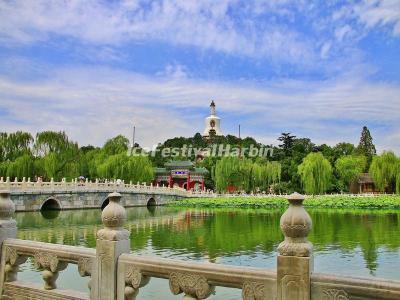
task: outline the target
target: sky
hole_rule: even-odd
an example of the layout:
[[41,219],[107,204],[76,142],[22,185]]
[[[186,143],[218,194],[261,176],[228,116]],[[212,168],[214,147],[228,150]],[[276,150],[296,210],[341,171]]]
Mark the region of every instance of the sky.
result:
[[148,147],[176,136],[191,136],[204,130],[204,118],[208,116],[210,100],[215,101],[223,133],[236,135],[240,123],[242,136],[251,136],[266,144],[278,144],[277,137],[283,132],[290,132],[299,137],[310,137],[316,144],[347,142],[358,144],[362,127],[368,125],[379,152],[390,149],[400,154],[400,0],[326,1],[282,0],[57,0],[0,0],[0,131],[24,131],[63,130],[81,145],[102,145],[107,139],[120,134],[132,137],[132,126],[136,125],[136,142]]

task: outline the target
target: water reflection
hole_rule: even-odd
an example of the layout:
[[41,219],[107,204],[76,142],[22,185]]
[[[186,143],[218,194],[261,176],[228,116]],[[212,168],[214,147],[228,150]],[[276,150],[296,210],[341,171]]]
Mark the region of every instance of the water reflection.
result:
[[[131,233],[131,250],[136,253],[195,260],[207,260],[211,262],[264,267],[275,267],[277,245],[283,238],[279,226],[279,220],[283,211],[278,209],[188,209],[158,207],[151,206],[147,208],[127,208],[128,221],[126,227]],[[376,276],[400,279],[400,275],[394,268],[400,269],[400,211],[308,209],[313,221],[313,229],[309,237],[315,248],[315,271],[347,273],[351,275]],[[95,247],[97,229],[101,228],[101,214],[99,209],[75,211],[49,212],[45,215],[38,213],[16,213],[19,230],[18,234],[19,238],[55,243]]]
[[59,210],[41,210],[40,212],[42,217],[45,219],[50,219],[48,220],[54,219],[58,217],[59,217],[61,211]]

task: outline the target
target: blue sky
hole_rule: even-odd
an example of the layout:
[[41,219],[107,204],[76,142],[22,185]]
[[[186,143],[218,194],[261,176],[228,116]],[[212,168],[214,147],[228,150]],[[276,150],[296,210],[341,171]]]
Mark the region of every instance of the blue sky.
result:
[[81,144],[101,145],[108,138],[120,133],[130,136],[132,123],[136,125],[138,142],[147,147],[174,136],[191,136],[196,132],[202,132],[210,100],[215,100],[223,131],[235,134],[240,123],[244,135],[253,136],[265,143],[274,143],[281,132],[291,132],[300,137],[309,137],[315,142],[333,145],[342,141],[358,143],[362,126],[369,126],[379,151],[390,149],[400,153],[400,0],[343,1],[261,0],[210,0],[102,1],[86,0],[56,1],[26,0],[22,1],[0,0],[0,125],[2,131],[28,130],[34,133],[43,130],[64,130]]

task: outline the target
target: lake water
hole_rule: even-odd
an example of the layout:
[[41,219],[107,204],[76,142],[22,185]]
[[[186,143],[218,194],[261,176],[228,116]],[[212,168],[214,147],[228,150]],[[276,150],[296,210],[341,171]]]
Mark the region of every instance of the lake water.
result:
[[[155,255],[159,257],[198,261],[208,261],[213,263],[268,268],[276,268],[276,248],[283,239],[279,226],[279,219],[284,210],[279,209],[192,209],[161,207],[155,207],[152,211],[145,208],[127,208],[128,217],[127,228],[131,233],[131,248],[133,253],[140,255]],[[400,280],[400,210],[391,210],[307,209],[313,221],[313,228],[308,238],[314,245],[314,271],[365,277],[379,277]],[[51,212],[45,216],[37,212],[15,214],[19,229],[18,238],[54,243],[95,247],[96,231],[101,228],[101,210],[90,210]],[[152,279],[148,285],[141,290],[138,299],[181,299],[183,296],[173,296],[169,291],[167,280]],[[76,265],[69,265],[67,269],[61,272],[57,282],[58,287],[87,291],[87,279],[79,276]],[[18,279],[42,284],[41,276],[34,267],[30,259],[21,268]],[[240,299],[240,290],[217,288],[217,294],[208,299]]]

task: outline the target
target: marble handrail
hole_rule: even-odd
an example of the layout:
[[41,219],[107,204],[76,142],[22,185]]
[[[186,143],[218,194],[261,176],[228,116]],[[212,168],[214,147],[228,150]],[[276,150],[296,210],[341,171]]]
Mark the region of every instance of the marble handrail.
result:
[[10,251],[15,250],[17,255],[21,255],[30,256],[34,257],[38,253],[55,255],[58,260],[77,264],[83,258],[91,259],[96,257],[96,253],[95,249],[75,246],[56,244],[47,243],[35,241],[16,239],[12,239],[8,238],[3,243],[3,249],[5,248],[7,254],[9,250]]
[[57,291],[56,281],[60,271],[64,270],[70,263],[78,265],[78,269],[80,276],[84,277],[92,275],[96,254],[95,249],[81,247],[53,244],[9,238],[4,241],[2,247],[1,270],[5,270],[0,275],[0,283],[5,294],[11,297],[12,299],[20,294],[29,291],[30,295],[40,294],[43,290],[43,287],[18,281],[17,277],[20,265],[25,262],[28,257],[32,257],[35,265],[39,269],[43,270],[42,273],[44,284],[44,290],[47,290],[46,294],[48,299],[56,298],[61,299],[89,299],[89,294],[65,290]]
[[242,289],[242,295],[243,299],[253,299],[250,295],[255,295],[254,300],[266,294],[270,295],[273,300],[276,295],[276,270],[268,270],[259,268],[241,267],[222,265],[210,263],[205,263],[191,262],[151,257],[140,256],[129,254],[121,254],[118,261],[118,272],[117,279],[119,300],[127,296],[124,292],[128,291],[133,294],[137,294],[139,288],[147,284],[151,277],[169,279],[171,292],[176,295],[183,292],[187,295],[196,299],[204,299],[212,293],[215,286],[219,286]]
[[356,296],[362,299],[395,300],[400,299],[400,281],[389,280],[376,278],[366,278],[347,276],[339,276],[331,274],[315,273],[311,275],[311,294],[313,299],[324,299],[324,297],[328,299],[341,299],[346,300],[351,299]]
[[139,184],[129,184],[113,182],[100,183],[98,182],[28,182],[30,181],[20,182],[0,181],[0,190],[8,190],[12,193],[17,193],[22,192],[26,193],[45,192],[52,192],[56,193],[67,192],[105,192],[110,193],[116,191],[124,193],[124,192],[137,193],[149,193],[173,195],[186,197],[188,194],[187,190],[177,187],[168,187]]

